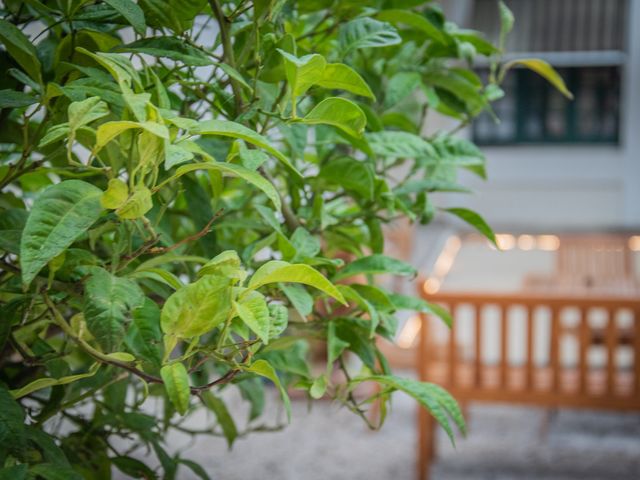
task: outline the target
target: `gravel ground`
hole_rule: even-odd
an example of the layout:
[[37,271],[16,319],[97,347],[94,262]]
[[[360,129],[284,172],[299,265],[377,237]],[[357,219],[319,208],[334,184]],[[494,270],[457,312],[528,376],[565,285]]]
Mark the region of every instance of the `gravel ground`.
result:
[[[460,440],[455,451],[443,434],[438,434],[438,457],[431,472],[434,480],[610,480],[640,480],[640,415],[562,410],[551,415],[546,434],[543,427],[547,412],[537,409],[494,405],[488,406],[472,405],[469,410],[469,437]],[[324,480],[328,479],[365,480],[413,479],[415,456],[415,402],[398,393],[387,422],[381,432],[370,432],[360,419],[346,410],[328,402],[315,402],[310,410],[306,401],[294,401],[292,423],[282,431],[271,433],[255,433],[237,441],[232,450],[228,451],[223,439],[202,437],[193,444],[186,436],[175,434],[169,440],[172,447],[183,452],[183,456],[200,462],[214,480],[245,480],[253,478],[273,480]],[[245,418],[246,413],[240,402],[231,396],[232,411],[237,419]],[[194,427],[201,427],[207,422],[204,414],[192,422]],[[195,478],[188,471],[181,471],[179,480]],[[268,408],[276,417],[280,413],[275,401]]]

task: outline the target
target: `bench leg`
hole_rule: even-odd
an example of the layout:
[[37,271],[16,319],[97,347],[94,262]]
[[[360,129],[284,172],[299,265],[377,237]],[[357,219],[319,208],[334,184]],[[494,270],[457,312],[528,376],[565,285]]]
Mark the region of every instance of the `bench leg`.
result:
[[426,409],[420,407],[418,411],[418,444],[417,467],[417,480],[429,480],[430,476],[430,468],[432,460],[435,455],[435,423],[433,419]]
[[543,417],[541,421],[539,432],[539,439],[542,441],[547,441],[550,428],[551,424],[557,415],[558,411],[556,408],[547,408],[544,412]]

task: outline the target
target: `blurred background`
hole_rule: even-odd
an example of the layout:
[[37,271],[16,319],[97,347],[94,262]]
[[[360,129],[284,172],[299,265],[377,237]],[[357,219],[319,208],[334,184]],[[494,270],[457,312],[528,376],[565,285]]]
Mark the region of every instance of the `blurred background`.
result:
[[[422,435],[414,402],[398,394],[386,424],[380,432],[369,432],[358,417],[327,402],[316,402],[311,409],[304,400],[295,401],[293,423],[280,433],[239,439],[243,447],[226,454],[223,439],[182,446],[223,480],[244,479],[260,471],[263,478],[278,479],[490,479],[640,479],[640,216],[640,0],[506,0],[517,21],[506,48],[514,58],[538,57],[557,67],[575,98],[570,102],[538,75],[526,69],[512,71],[505,85],[506,96],[495,105],[500,124],[487,115],[459,133],[479,144],[487,158],[487,182],[470,177],[461,179],[475,194],[448,195],[434,202],[442,206],[469,206],[481,213],[496,232],[501,251],[450,218],[437,217],[427,228],[398,224],[387,232],[389,253],[414,262],[423,278],[395,287],[451,307],[456,326],[453,333],[426,318],[408,317],[400,327],[396,344],[384,346],[393,366],[403,373],[444,384],[463,402],[470,432],[455,451],[443,434],[422,421]],[[499,19],[496,0],[444,0],[443,6],[452,22],[497,36]],[[425,127],[425,134],[453,127],[434,115]],[[282,418],[274,401],[272,428]],[[479,73],[486,74],[489,66],[479,66]]]

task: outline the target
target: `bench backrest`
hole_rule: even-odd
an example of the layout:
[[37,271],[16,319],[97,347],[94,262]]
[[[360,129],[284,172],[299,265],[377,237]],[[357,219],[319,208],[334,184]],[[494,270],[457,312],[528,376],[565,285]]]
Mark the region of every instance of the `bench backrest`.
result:
[[443,326],[440,320],[424,315],[420,338],[417,365],[421,379],[441,383],[461,401],[471,400],[596,408],[627,409],[640,409],[640,299],[626,298],[580,298],[533,295],[511,295],[441,293],[434,295],[423,294],[428,301],[442,304],[449,308],[455,319],[451,330]]

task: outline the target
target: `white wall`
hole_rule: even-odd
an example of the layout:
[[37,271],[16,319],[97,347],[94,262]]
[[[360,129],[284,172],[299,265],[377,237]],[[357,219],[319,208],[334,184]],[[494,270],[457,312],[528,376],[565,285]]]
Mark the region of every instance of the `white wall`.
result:
[[624,180],[626,172],[625,150],[621,148],[597,146],[582,147],[572,146],[514,146],[483,148],[487,161],[488,180],[484,182],[469,174],[462,175],[462,182],[471,186],[475,194],[467,198],[459,196],[451,201],[461,205],[468,204],[481,213],[496,228],[528,231],[561,230],[595,230],[620,228],[625,222],[625,211]]

